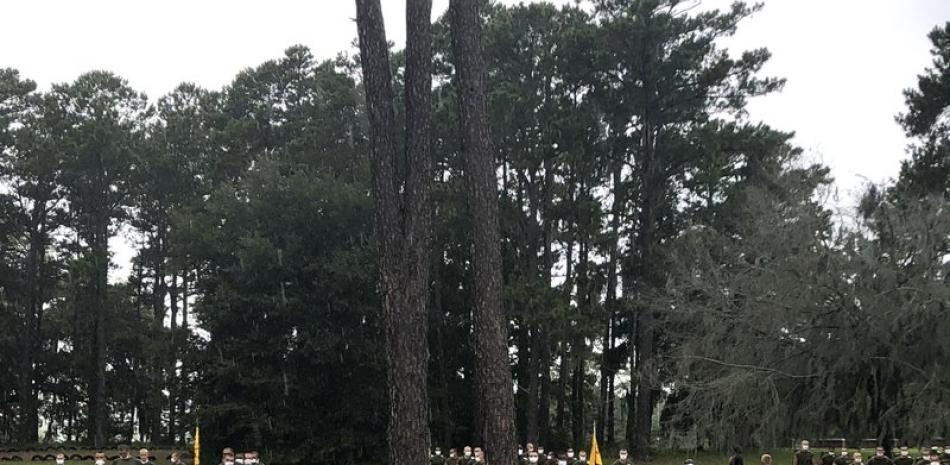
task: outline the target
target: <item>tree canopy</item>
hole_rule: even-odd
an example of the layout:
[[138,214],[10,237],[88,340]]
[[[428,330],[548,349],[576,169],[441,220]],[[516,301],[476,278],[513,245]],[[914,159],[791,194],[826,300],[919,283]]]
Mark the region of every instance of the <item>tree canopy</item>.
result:
[[[776,446],[793,437],[895,438],[921,443],[950,429],[950,319],[950,204],[950,80],[950,23],[931,31],[934,62],[905,93],[907,111],[895,117],[909,138],[908,155],[895,182],[866,189],[852,221],[834,217],[827,204],[834,182],[827,167],[807,161],[790,134],[748,117],[748,101],[782,89],[784,79],[763,74],[768,50],[731,51],[721,46],[759,6],[737,2],[724,11],[695,8],[677,0],[597,0],[586,6],[455,4],[456,12],[431,24],[431,51],[384,47],[320,61],[303,45],[290,46],[283,55],[239,72],[220,90],[184,83],[153,101],[110,72],[94,71],[44,90],[14,69],[0,69],[0,377],[11,381],[0,386],[0,443],[78,442],[99,445],[128,441],[184,445],[198,423],[206,450],[259,449],[273,462],[359,464],[386,461],[392,378],[386,360],[417,364],[427,391],[428,404],[414,413],[428,419],[432,445],[508,444],[484,425],[512,425],[516,439],[556,450],[585,447],[595,423],[601,444],[648,458],[659,446]],[[491,398],[510,377],[514,418],[493,418]],[[417,339],[412,354],[400,354],[395,343],[406,333]],[[118,263],[116,243],[132,242],[132,262]],[[491,325],[492,342],[475,335],[480,324]],[[392,164],[380,185],[380,161]]]

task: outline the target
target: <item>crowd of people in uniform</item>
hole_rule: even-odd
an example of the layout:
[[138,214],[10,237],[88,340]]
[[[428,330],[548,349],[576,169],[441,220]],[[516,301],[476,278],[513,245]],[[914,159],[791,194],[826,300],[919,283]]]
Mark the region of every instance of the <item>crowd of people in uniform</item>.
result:
[[[588,459],[586,451],[580,450],[576,455],[573,448],[568,448],[565,452],[557,453],[550,451],[546,452],[544,447],[529,443],[523,448],[519,446],[518,455],[520,465],[587,465]],[[464,446],[460,455],[458,449],[450,448],[446,457],[440,447],[435,447],[430,460],[430,465],[481,465],[485,463],[483,450],[479,447]],[[615,465],[633,465],[628,458],[627,449],[621,449],[617,460],[611,463]]]
[[[901,446],[896,454],[892,454],[883,446],[876,447],[874,454],[866,460],[861,451],[851,449],[843,445],[837,453],[832,445],[823,453],[816,454],[811,451],[809,441],[801,441],[801,447],[795,451],[791,465],[950,465],[950,442],[942,448],[936,446],[928,447],[920,446],[918,456],[912,455],[907,445]],[[735,454],[730,458],[729,465],[743,465],[740,450],[736,447]],[[773,457],[769,454],[762,454],[760,461],[761,465],[773,465]]]
[[[104,450],[95,451],[94,460],[95,465],[135,465],[155,465],[155,460],[147,448],[139,449],[137,457],[133,457],[129,446],[121,444],[118,448],[118,456],[109,462]],[[221,465],[260,465],[259,454],[256,450],[236,454],[232,448],[225,448],[222,452]],[[169,458],[171,465],[185,465],[182,452],[172,451]],[[54,458],[57,465],[64,465],[67,460],[65,451],[58,451]]]
[[[842,446],[837,454],[834,447],[830,447],[823,453],[816,454],[811,451],[809,441],[801,441],[801,447],[795,451],[791,465],[950,465],[950,441],[942,448],[936,446],[920,447],[918,456],[911,455],[908,445],[901,446],[896,455],[891,456],[884,447],[878,446],[874,454],[865,461],[862,452]],[[587,453],[581,449],[577,454],[572,447],[559,454],[529,443],[524,448],[518,447],[519,465],[588,465]],[[479,447],[465,446],[460,454],[454,447],[444,456],[441,447],[435,447],[430,459],[430,465],[485,465],[484,451]],[[111,465],[155,465],[154,459],[147,448],[139,449],[137,457],[133,457],[129,446],[119,445],[118,457],[111,461]],[[220,465],[261,465],[257,451],[237,453],[230,447],[222,450]],[[625,448],[621,450],[612,465],[633,465]],[[744,465],[740,449],[736,447],[728,465]],[[101,450],[94,453],[94,465],[107,465],[106,453]],[[185,465],[181,452],[173,451],[170,456],[171,465]],[[66,464],[66,453],[60,450],[55,457],[56,465]],[[760,459],[761,465],[773,465],[773,457],[769,454],[763,454]],[[685,465],[693,465],[693,459],[686,459]]]
[[[929,448],[920,447],[918,456],[912,456],[909,447],[905,445],[900,447],[898,453],[892,457],[884,447],[877,447],[873,456],[865,462],[862,452],[842,446],[837,454],[832,446],[820,454],[814,454],[810,449],[809,441],[801,441],[801,447],[794,452],[792,465],[950,465],[950,441],[942,449],[936,445]],[[528,443],[525,448],[518,447],[519,465],[588,465],[587,453],[582,449],[575,455],[574,448],[569,448],[562,453],[547,451],[542,447]],[[483,450],[479,447],[465,446],[460,454],[456,448],[449,449],[447,456],[443,455],[441,447],[436,447],[431,456],[430,465],[485,465]],[[621,449],[616,460],[611,465],[632,465],[626,449]],[[744,465],[740,449],[735,447],[733,456],[729,460],[728,465]],[[769,454],[763,454],[760,459],[761,465],[773,465],[774,458]],[[693,459],[685,459],[685,465],[694,465]]]
[[[139,449],[137,457],[133,457],[129,446],[121,444],[118,448],[118,456],[109,462],[106,454],[104,450],[99,450],[94,453],[93,458],[95,465],[105,465],[110,462],[113,465],[155,465],[154,458],[146,447]],[[185,465],[181,453],[177,451],[173,451],[170,455],[170,463],[173,465]],[[64,465],[67,461],[67,457],[65,451],[61,450],[55,454],[55,463],[58,465]]]
[[242,453],[236,453],[231,447],[225,447],[222,452],[222,456],[221,465],[261,465],[258,451],[249,451]]

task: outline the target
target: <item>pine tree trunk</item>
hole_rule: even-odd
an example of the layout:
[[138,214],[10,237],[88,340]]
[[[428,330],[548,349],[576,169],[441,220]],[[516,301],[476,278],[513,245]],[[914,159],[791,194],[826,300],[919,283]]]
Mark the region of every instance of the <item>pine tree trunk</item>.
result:
[[178,330],[179,296],[178,275],[174,272],[170,274],[171,279],[170,288],[170,310],[171,320],[169,334],[170,347],[167,353],[169,358],[169,362],[166,371],[166,379],[165,384],[169,392],[168,406],[169,412],[168,421],[168,425],[165,436],[167,444],[175,444],[175,435],[176,425],[178,418],[177,406],[178,402],[178,389],[177,366],[179,350],[178,345]]
[[[170,308],[169,307],[170,315],[170,328],[173,334],[178,326],[179,302],[179,298],[178,275],[172,271],[169,275],[170,279],[170,283],[168,289]],[[174,334],[171,339],[174,340]]]
[[546,332],[542,331],[540,338],[540,351],[539,370],[541,371],[539,409],[539,443],[544,443],[548,442],[550,438],[551,421],[550,414],[551,384],[551,342],[549,337]]
[[[629,448],[633,448],[637,440],[636,412],[637,398],[637,386],[634,379],[631,379],[630,387],[624,400],[625,426],[625,440]],[[637,329],[638,321],[636,317],[631,317],[630,326],[628,335],[629,341],[628,349],[629,371],[632,375],[637,372],[638,368],[637,350],[638,344],[637,339],[638,333]],[[627,260],[622,266],[622,270],[625,274],[624,285],[624,297],[625,301],[630,299],[633,294],[632,277],[633,272],[631,270],[632,267]]]
[[[436,328],[436,347],[438,359],[438,374],[441,391],[438,395],[440,409],[443,416],[444,431],[441,440],[441,444],[451,444],[456,425],[452,415],[451,404],[451,392],[449,388],[449,377],[445,351],[445,311],[443,305],[443,294],[441,288],[437,288],[434,293],[433,312],[436,316],[434,324]],[[443,264],[442,248],[440,247],[437,254],[433,254],[433,283],[439,283]]]
[[[159,219],[156,235],[152,245],[154,278],[152,302],[153,309],[152,336],[152,347],[160,347],[163,340],[164,318],[166,314],[165,301],[167,290],[165,264],[165,230],[164,223]],[[163,399],[162,390],[164,386],[163,379],[162,354],[163,350],[146,351],[146,358],[149,362],[150,381],[147,387],[148,407],[143,436],[148,437],[153,442],[157,442],[161,436],[161,419],[163,408]]]
[[188,302],[189,282],[189,274],[188,270],[184,270],[182,274],[181,303],[181,308],[182,320],[181,327],[187,330],[189,329],[189,307]]
[[[573,358],[572,411],[572,435],[575,444],[583,443],[584,435],[584,406],[585,402],[584,391],[584,381],[585,365],[587,352],[583,335],[579,334],[574,339],[572,346]],[[591,288],[589,276],[589,235],[585,232],[589,230],[589,225],[585,224],[578,232],[582,231],[579,240],[579,255],[577,277],[577,293],[578,311],[582,313],[589,311],[592,304],[591,295]]]
[[27,256],[26,279],[27,298],[20,345],[22,349],[18,376],[17,393],[21,407],[19,429],[19,437],[22,444],[30,444],[38,442],[38,407],[37,394],[34,384],[35,373],[34,358],[40,346],[42,313],[44,304],[43,273],[45,258],[46,241],[44,237],[46,233],[46,202],[37,201],[31,211],[29,251]]
[[528,336],[529,344],[529,360],[527,370],[528,381],[525,396],[525,424],[526,442],[534,444],[538,444],[539,436],[539,396],[540,378],[539,367],[541,366],[540,351],[540,339],[536,329],[532,328]]
[[567,420],[567,391],[570,361],[571,355],[568,350],[568,342],[562,341],[558,352],[560,363],[558,369],[558,381],[556,397],[557,406],[556,411],[555,430],[560,434],[566,430]]
[[481,44],[481,31],[478,0],[451,0],[450,6],[453,46],[457,77],[459,116],[465,171],[465,180],[474,247],[474,322],[476,383],[482,423],[476,426],[483,432],[486,462],[495,465],[515,465],[516,453],[512,383],[507,341],[507,320],[502,301],[502,278],[501,245],[498,214],[498,182],[495,174],[494,151],[487,110],[487,72],[483,59]]
[[[640,229],[634,243],[639,258],[637,276],[638,290],[644,287],[656,287],[660,285],[655,257],[657,224],[659,207],[665,192],[665,185],[660,161],[656,159],[656,152],[654,144],[654,129],[651,124],[649,111],[645,111],[642,124],[641,151],[646,155]],[[643,459],[649,457],[649,448],[651,444],[653,411],[655,391],[658,390],[656,369],[654,361],[655,317],[651,307],[638,304],[636,332],[637,348],[637,376],[638,380],[636,410],[635,414],[636,440],[633,445],[634,456]]]
[[102,447],[105,443],[107,421],[106,396],[106,357],[107,351],[106,332],[108,300],[107,298],[108,288],[107,280],[109,260],[108,253],[108,217],[105,213],[105,202],[102,202],[96,216],[95,239],[93,246],[94,270],[94,295],[92,301],[94,316],[94,376],[92,406],[92,416],[90,436],[95,447]]
[[[613,200],[611,211],[609,253],[605,305],[608,314],[605,332],[605,347],[604,356],[615,348],[614,327],[617,302],[616,292],[618,287],[619,247],[620,230],[626,195],[622,178],[623,156],[624,148],[620,137],[615,136],[617,140],[613,155],[615,162],[612,170]],[[613,442],[614,428],[614,394],[613,387],[616,371],[605,366],[607,361],[602,358],[601,385],[601,398],[602,410],[600,414],[605,447]],[[623,126],[617,123],[615,127]]]
[[[615,414],[616,410],[615,401],[615,373],[611,373],[608,379],[607,396],[607,414],[605,426],[605,447],[613,446],[615,434]],[[613,344],[614,341],[611,335],[611,343]],[[610,349],[614,349],[613,345]]]
[[[584,357],[582,353],[575,354],[575,364],[573,372],[572,397],[572,436],[574,445],[583,443],[585,431],[584,426],[584,405],[585,401],[584,392],[584,370],[585,368]],[[575,349],[580,351],[581,345],[575,343]]]
[[[570,370],[570,354],[568,350],[568,343],[562,340],[559,351],[560,363],[558,373],[558,390],[556,396],[557,405],[556,412],[556,429],[559,434],[565,432],[567,421],[567,381]],[[568,235],[568,240],[566,252],[566,265],[564,287],[564,298],[567,303],[570,302],[574,282],[576,278],[574,264],[574,235],[573,226],[569,221],[566,228]],[[573,187],[571,187],[569,197],[573,202]]]
[[379,288],[383,305],[383,317],[387,363],[387,387],[389,414],[387,431],[389,464],[394,465],[416,465],[427,462],[429,457],[428,334],[428,308],[431,243],[431,193],[432,171],[430,148],[431,116],[431,0],[411,0],[407,1],[406,94],[406,158],[405,179],[401,178],[397,160],[397,133],[388,45],[379,0],[357,0],[357,20],[367,111],[369,117],[374,215],[379,267]]
[[[539,325],[533,329],[531,337],[532,377],[529,386],[529,396],[533,403],[529,418],[529,432],[527,440],[536,445],[548,438],[549,421],[550,377],[550,346],[543,328]],[[543,271],[544,287],[551,286],[554,270],[554,255],[552,250],[553,234],[555,220],[549,212],[554,190],[552,186],[554,176],[550,158],[544,161],[545,178],[540,218],[545,222],[542,229],[543,253]]]

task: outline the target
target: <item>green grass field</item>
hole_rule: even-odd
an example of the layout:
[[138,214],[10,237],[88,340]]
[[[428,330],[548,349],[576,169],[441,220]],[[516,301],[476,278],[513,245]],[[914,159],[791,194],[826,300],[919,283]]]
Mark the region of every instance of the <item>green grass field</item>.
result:
[[[654,459],[648,462],[635,462],[635,465],[682,465],[687,458],[692,458],[697,465],[728,465],[729,454],[724,452],[706,451],[697,451],[693,452],[683,451],[661,451]],[[760,450],[746,450],[743,454],[744,460],[747,465],[758,465],[760,457],[764,452],[772,455],[774,465],[791,465],[793,450],[785,448],[786,449]],[[2,461],[0,465],[54,465],[54,462],[26,461],[22,462]],[[603,457],[605,465],[611,465],[616,458],[615,454],[610,454]],[[867,458],[873,455],[874,449],[862,449],[862,454]],[[90,461],[66,461],[67,465],[72,464],[90,464]],[[168,461],[161,460],[154,462],[158,465],[166,465]],[[911,456],[918,457],[917,450],[911,449]],[[815,448],[815,453],[819,455],[825,451]]]

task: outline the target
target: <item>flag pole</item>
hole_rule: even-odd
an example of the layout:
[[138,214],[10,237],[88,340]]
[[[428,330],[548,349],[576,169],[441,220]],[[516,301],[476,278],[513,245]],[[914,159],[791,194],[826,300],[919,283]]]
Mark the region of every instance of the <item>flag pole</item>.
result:
[[200,465],[200,428],[196,421],[195,430],[194,440],[193,463],[195,465]]

